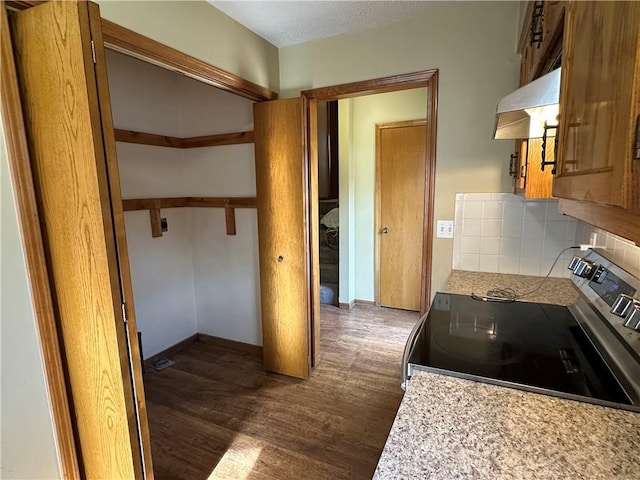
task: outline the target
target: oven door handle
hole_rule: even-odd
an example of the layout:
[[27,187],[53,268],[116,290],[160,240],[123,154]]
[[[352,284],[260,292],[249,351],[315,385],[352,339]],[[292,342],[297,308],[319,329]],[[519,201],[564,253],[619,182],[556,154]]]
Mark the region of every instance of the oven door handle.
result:
[[428,315],[428,311],[417,321],[412,330],[405,344],[402,357],[402,380],[401,387],[403,391],[406,391],[407,382],[409,377],[408,372],[408,364],[409,356],[415,344],[418,333],[422,326],[425,322]]

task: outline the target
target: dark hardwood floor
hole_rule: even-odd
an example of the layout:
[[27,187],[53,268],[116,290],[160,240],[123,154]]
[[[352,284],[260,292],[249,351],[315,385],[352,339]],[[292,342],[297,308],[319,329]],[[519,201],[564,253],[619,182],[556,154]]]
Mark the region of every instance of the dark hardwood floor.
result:
[[358,305],[350,311],[323,305],[321,315],[321,361],[307,381],[263,372],[259,348],[203,340],[194,342],[172,356],[176,365],[159,372],[149,368],[144,377],[156,479],[371,479],[402,396],[400,385],[400,361],[405,340],[418,317],[417,313]]

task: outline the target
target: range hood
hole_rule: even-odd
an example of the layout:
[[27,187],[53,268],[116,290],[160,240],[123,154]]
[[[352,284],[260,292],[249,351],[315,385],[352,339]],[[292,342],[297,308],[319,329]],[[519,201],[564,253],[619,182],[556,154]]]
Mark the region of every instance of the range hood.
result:
[[494,139],[522,139],[542,137],[545,122],[552,126],[557,124],[561,71],[560,67],[518,89],[500,100],[497,105]]

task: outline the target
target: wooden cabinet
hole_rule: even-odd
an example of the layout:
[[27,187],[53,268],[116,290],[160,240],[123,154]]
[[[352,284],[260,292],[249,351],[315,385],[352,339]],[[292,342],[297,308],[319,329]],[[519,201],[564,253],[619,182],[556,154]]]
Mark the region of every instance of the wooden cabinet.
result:
[[[562,202],[565,212],[615,233],[621,232],[622,226],[611,225],[612,218],[619,218],[615,223],[634,222],[633,218],[621,221],[628,213],[640,215],[640,161],[637,150],[640,107],[640,2],[570,2],[568,6],[563,52],[563,67],[561,89],[558,168],[553,190],[554,196],[587,203],[579,207],[569,202]],[[598,216],[584,212],[590,203],[604,207],[612,207],[606,215],[600,207]],[[632,239],[639,239],[639,230]]]
[[[562,48],[565,2],[557,0],[552,1],[533,1],[528,3],[520,38],[520,51],[522,55],[520,77],[520,87],[559,67]],[[517,168],[511,170],[514,180],[514,193],[521,195],[528,199],[539,199],[552,198],[552,187],[554,176],[552,172],[552,167],[541,168],[542,156],[542,139],[537,138],[528,140],[516,140]],[[552,161],[555,154],[553,137],[547,143],[545,150],[545,161]]]

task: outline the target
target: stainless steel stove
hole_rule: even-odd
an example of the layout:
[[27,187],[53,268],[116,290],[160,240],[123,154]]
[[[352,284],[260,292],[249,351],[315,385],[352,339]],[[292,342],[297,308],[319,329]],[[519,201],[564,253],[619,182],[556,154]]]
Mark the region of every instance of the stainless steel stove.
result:
[[433,372],[540,393],[640,412],[640,282],[638,273],[626,271],[609,260],[601,250],[589,250],[582,256],[575,256],[569,267],[573,271],[572,280],[580,292],[580,299],[570,307],[517,301],[493,301],[465,295],[437,293],[429,312],[418,321],[408,340],[403,357],[403,388],[415,370]]

